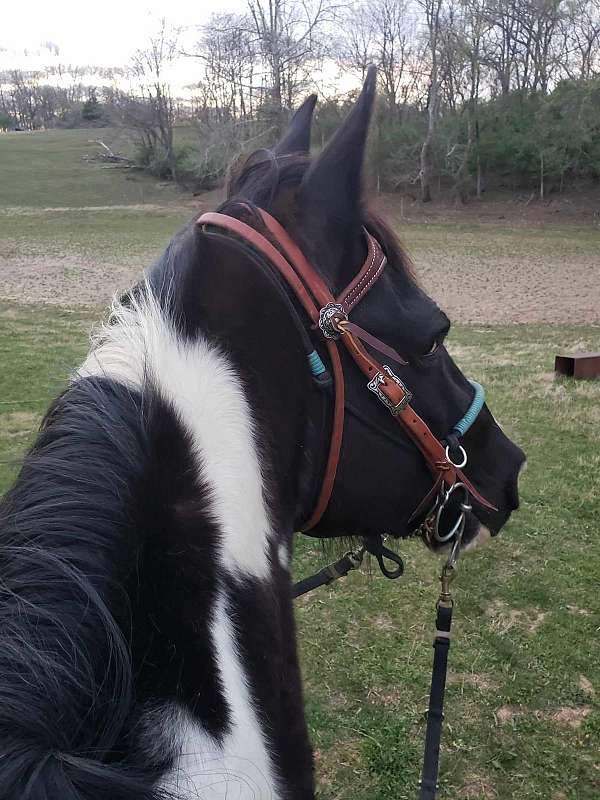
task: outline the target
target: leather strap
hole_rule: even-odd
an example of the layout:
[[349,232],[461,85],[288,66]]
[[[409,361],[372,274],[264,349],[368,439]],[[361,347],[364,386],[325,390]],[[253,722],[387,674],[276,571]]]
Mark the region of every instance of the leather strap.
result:
[[[297,247],[277,222],[265,212],[260,211],[273,227],[275,235],[280,236],[280,231],[284,233],[282,246],[287,245],[295,257],[295,261],[287,260],[273,244],[255,229],[238,219],[215,212],[206,212],[196,222],[201,225],[210,225],[227,230],[248,242],[263,255],[277,268],[297,297],[313,323],[318,325],[320,305],[315,304],[313,291],[326,298],[328,291],[323,281],[312,269]],[[345,409],[345,383],[340,356],[334,340],[326,340],[334,381],[334,404],[332,429],[326,466],[322,484],[315,506],[308,520],[301,526],[301,530],[309,530],[319,522],[329,504],[337,471],[343,436]],[[304,271],[313,278],[309,290],[304,281]]]
[[[445,449],[432,433],[426,424],[407,403],[405,409],[398,414],[409,434],[419,447],[435,475],[442,473],[445,482],[451,486],[456,480],[458,470],[446,459]],[[260,214],[267,228],[282,247],[294,268],[322,307],[334,300],[327,286],[280,223],[266,211],[259,209]],[[343,324],[339,327],[343,330],[342,340],[350,354],[363,372],[370,380],[377,375],[383,376],[380,386],[382,392],[395,407],[406,401],[406,390],[386,376],[381,364],[371,358],[364,348]],[[359,274],[363,277],[373,274],[373,264],[377,262],[377,254],[380,254],[381,271],[386,261],[380,247],[369,234],[369,252],[366,261]],[[364,281],[359,280],[351,284],[339,297],[353,306],[363,297],[366,290]],[[473,496],[477,499],[482,498],[473,488]],[[338,393],[336,380],[336,398]],[[394,350],[394,355],[401,358]],[[374,282],[370,279],[370,286]]]
[[446,457],[445,448],[432,432],[424,421],[414,410],[407,401],[407,389],[388,376],[382,365],[370,357],[350,331],[348,326],[343,323],[338,327],[343,331],[342,340],[357,365],[370,380],[378,376],[380,390],[388,399],[391,406],[400,407],[394,417],[403,424],[406,430],[423,454],[434,476],[440,476],[447,485],[451,486],[458,480],[464,483],[474,498],[482,505],[492,510],[497,510],[476,489],[462,471],[454,466]]
[[408,363],[397,351],[354,323],[342,320],[338,323],[338,327],[351,334],[355,337],[365,342],[371,347],[395,362],[401,365],[407,365]]
[[358,303],[382,274],[386,265],[387,260],[378,242],[363,228],[367,240],[368,252],[367,257],[361,269],[352,281],[336,299],[336,302],[342,304],[347,314]]
[[298,246],[279,222],[271,215],[263,209],[257,209],[267,229],[281,247],[292,265],[312,294],[318,306],[318,310],[334,300],[332,293],[321,276],[312,266]]
[[255,229],[238,219],[218,212],[205,212],[196,222],[202,226],[211,225],[215,227],[225,229],[249,243],[272,263],[282,275],[301,303],[313,323],[318,323],[319,309],[315,304],[314,300],[296,271],[280,252],[268,239]]
[[363,560],[365,548],[361,546],[360,550],[347,552],[339,559],[313,575],[294,583],[293,588],[293,597],[296,598],[301,596],[322,586],[327,585],[345,576],[351,571],[359,568]]

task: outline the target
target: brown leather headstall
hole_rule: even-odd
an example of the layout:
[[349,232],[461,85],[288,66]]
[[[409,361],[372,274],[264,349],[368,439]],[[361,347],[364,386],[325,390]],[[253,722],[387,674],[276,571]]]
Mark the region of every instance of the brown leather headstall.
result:
[[489,509],[496,510],[475,488],[460,469],[447,458],[446,449],[410,405],[411,393],[389,365],[380,363],[367,352],[361,340],[391,360],[401,364],[407,363],[395,350],[349,320],[349,313],[383,274],[387,261],[380,245],[368,231],[364,230],[367,244],[367,258],[356,276],[338,297],[334,297],[322,278],[279,222],[266,211],[257,209],[265,228],[272,240],[241,220],[218,212],[206,212],[199,217],[197,224],[227,231],[242,240],[263,256],[279,273],[293,292],[316,329],[320,329],[329,357],[334,384],[333,422],[325,472],[316,504],[308,520],[302,527],[303,532],[312,529],[323,516],[331,497],[339,462],[344,426],[345,404],[345,379],[338,347],[341,341],[367,380],[367,386],[389,410],[396,421],[400,423],[422,453],[434,478],[434,485],[410,518],[415,519],[428,510],[443,483],[450,487],[460,481],[480,504]]

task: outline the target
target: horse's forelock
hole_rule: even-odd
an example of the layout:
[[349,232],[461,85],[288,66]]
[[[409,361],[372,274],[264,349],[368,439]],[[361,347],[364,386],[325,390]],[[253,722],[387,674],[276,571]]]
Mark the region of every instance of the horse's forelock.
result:
[[[218,211],[239,216],[241,203],[263,207],[268,211],[272,211],[280,193],[290,188],[299,187],[311,162],[307,154],[299,153],[288,155],[279,155],[269,150],[258,150],[242,162],[232,165],[227,185],[227,198]],[[412,283],[418,284],[413,264],[407,252],[390,226],[378,215],[372,211],[367,202],[363,202],[362,220],[364,225],[379,242],[387,256],[390,265],[407,276]],[[261,223],[256,216],[256,223]],[[294,209],[286,209],[293,213]]]

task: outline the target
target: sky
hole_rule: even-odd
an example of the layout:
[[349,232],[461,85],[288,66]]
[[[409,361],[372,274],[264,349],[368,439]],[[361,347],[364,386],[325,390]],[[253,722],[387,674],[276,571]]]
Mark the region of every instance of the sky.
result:
[[[144,44],[153,31],[157,29],[161,17],[165,16],[171,24],[182,27],[192,36],[194,27],[206,21],[213,12],[242,10],[245,0],[145,0],[104,0],[93,4],[70,0],[5,0],[0,11],[0,69],[14,68],[35,69],[54,64],[81,64],[105,67],[126,66],[133,52]],[[59,48],[58,56],[54,55],[43,45],[50,41]]]
[[[92,4],[71,0],[4,0],[0,13],[0,71],[9,69],[40,70],[45,68],[71,65],[109,68],[129,66],[136,50],[143,47],[160,26],[163,16],[169,25],[180,30],[179,43],[188,50],[196,40],[197,27],[208,21],[212,13],[245,11],[247,0],[105,0]],[[165,71],[164,76],[178,96],[185,97],[190,94],[190,87],[201,80],[200,65],[194,59],[179,57]],[[345,91],[357,85],[353,75],[341,80],[337,69],[332,63],[314,79],[322,80]],[[121,89],[135,88],[135,78],[117,78],[116,83]],[[61,78],[55,75],[53,83],[68,85],[71,79],[67,73]],[[84,76],[83,83],[104,83],[101,77]]]

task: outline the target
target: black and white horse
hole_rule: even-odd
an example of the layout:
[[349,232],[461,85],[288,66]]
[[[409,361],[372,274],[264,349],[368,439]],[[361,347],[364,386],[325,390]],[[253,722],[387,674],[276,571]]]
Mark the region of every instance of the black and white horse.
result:
[[[290,569],[293,533],[310,512],[318,489],[331,422],[330,397],[316,386],[306,362],[306,350],[281,292],[237,242],[209,237],[193,222],[177,234],[142,282],[121,298],[65,392],[53,403],[16,482],[0,505],[0,797],[4,800],[147,800],[159,798],[305,799],[314,797],[312,754],[305,723],[295,638]],[[392,232],[366,209],[361,200],[363,154],[374,94],[374,77],[371,73],[355,108],[322,153],[311,161],[308,155],[313,97],[299,111],[274,151],[256,153],[232,179],[222,212],[237,215],[240,208],[264,207],[282,223],[333,290],[348,284],[364,259],[363,225],[381,242],[389,267],[356,310],[355,319],[409,357],[401,376],[414,394],[413,406],[439,437],[466,412],[473,390],[442,345],[450,322],[419,286]],[[313,534],[409,535],[414,504],[430,489],[431,476],[420,452],[369,393],[357,367],[346,363],[348,414],[333,497]],[[463,441],[469,454],[468,477],[499,510],[479,512],[464,534],[472,541],[485,529],[495,535],[518,504],[517,476],[524,457],[484,408]]]

